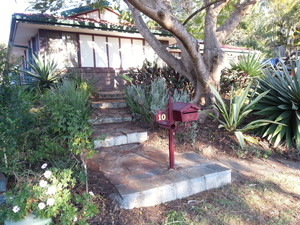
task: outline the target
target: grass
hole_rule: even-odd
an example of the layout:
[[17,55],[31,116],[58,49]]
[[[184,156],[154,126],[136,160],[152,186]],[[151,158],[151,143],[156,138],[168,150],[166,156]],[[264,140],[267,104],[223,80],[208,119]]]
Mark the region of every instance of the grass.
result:
[[179,225],[193,225],[228,224],[232,225],[239,224],[274,224],[283,225],[300,223],[300,184],[299,175],[295,174],[288,174],[281,172],[277,173],[271,173],[267,176],[259,179],[252,179],[242,182],[237,182],[217,190],[210,191],[191,197],[186,200],[186,204],[178,210],[171,210],[165,214],[165,218],[164,225],[172,224]]

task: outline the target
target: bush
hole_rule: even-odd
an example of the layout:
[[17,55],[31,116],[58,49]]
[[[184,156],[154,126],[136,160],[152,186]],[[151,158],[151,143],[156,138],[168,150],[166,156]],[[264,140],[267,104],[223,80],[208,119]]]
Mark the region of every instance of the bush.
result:
[[21,87],[2,85],[0,88],[0,158],[0,170],[5,173],[10,174],[14,171],[16,173],[23,170],[26,166],[23,161],[28,158],[29,153],[31,146],[35,144],[31,139],[32,131],[34,128],[36,122],[36,118],[35,114],[30,112],[33,105],[32,101],[33,97],[30,93],[25,92]]
[[[80,165],[79,154],[85,153],[93,147],[90,140],[91,128],[88,122],[90,111],[88,100],[90,93],[87,84],[68,80],[64,80],[61,84],[52,87],[42,94],[38,91],[35,96],[19,87],[7,84],[0,86],[0,169],[8,178],[11,187],[16,186],[6,193],[7,198],[6,205],[0,209],[0,221],[7,219],[18,219],[23,217],[29,212],[45,217],[51,216],[56,224],[75,224],[74,219],[78,219],[78,224],[87,224],[85,221],[96,213],[96,208],[87,193],[79,194],[74,192],[78,183],[87,179]],[[55,185],[59,193],[47,196],[44,189],[36,183],[37,166],[46,161],[55,166],[52,171],[53,178],[47,180],[48,184]],[[43,211],[38,210],[44,207],[50,197],[54,199],[57,204],[48,207]]]
[[86,224],[86,220],[97,213],[98,209],[92,200],[92,196],[86,193],[80,195],[76,193],[72,192],[77,182],[73,177],[73,173],[71,169],[58,169],[54,168],[50,170],[46,170],[43,174],[35,174],[35,176],[31,176],[31,179],[17,186],[6,193],[6,201],[0,211],[0,222],[7,220],[17,221],[24,218],[26,216],[31,213],[40,218],[51,218],[55,224]]
[[252,78],[242,71],[240,71],[233,69],[223,69],[222,72],[220,82],[220,93],[226,94],[230,94],[231,90],[236,91],[246,88],[249,82],[251,82]]
[[74,81],[68,80],[64,80],[62,83],[52,88],[45,94],[43,98],[43,102],[45,106],[43,110],[44,116],[47,120],[49,132],[55,134],[61,138],[68,143],[68,148],[74,152],[74,153],[78,154],[84,149],[92,149],[92,144],[89,139],[92,132],[91,127],[88,121],[90,116],[91,111],[88,105],[88,99],[90,94],[89,90],[86,85],[79,85]]
[[[149,86],[140,84],[141,85],[134,85],[129,86],[126,90],[126,98],[127,104],[133,114],[138,116],[146,122],[151,126],[154,126],[154,122],[155,115],[158,110],[164,110],[167,104],[168,96],[168,91],[166,83],[163,78],[156,78]],[[173,101],[185,101],[185,102],[189,101],[188,93],[184,91],[180,92],[175,89],[173,96]]]
[[243,132],[260,127],[273,122],[268,120],[256,120],[249,123],[242,127],[241,126],[245,119],[253,110],[256,104],[266,95],[268,91],[262,92],[249,102],[248,96],[251,86],[251,82],[243,91],[239,96],[235,96],[231,95],[230,98],[229,108],[226,104],[218,92],[214,87],[210,85],[211,90],[215,96],[216,100],[213,107],[217,110],[221,118],[217,117],[209,112],[209,115],[215,119],[220,123],[219,128],[223,128],[229,132],[234,133],[242,149],[245,147],[245,137],[243,134]]
[[265,76],[262,77],[257,88],[257,95],[268,90],[269,91],[265,98],[255,106],[256,114],[273,121],[282,123],[280,124],[270,124],[262,128],[259,133],[270,141],[276,146],[280,143],[284,142],[289,147],[295,146],[300,152],[300,116],[299,112],[300,104],[300,60],[296,62],[297,66],[297,70],[292,78],[284,65],[283,67],[283,71],[269,70],[265,72]]
[[150,62],[146,60],[143,64],[143,66],[139,69],[132,69],[127,72],[128,73],[122,74],[124,75],[130,79],[130,84],[139,85],[150,85],[155,79],[160,78],[164,78],[166,85],[167,88],[173,92],[176,90],[184,90],[188,92],[192,96],[194,92],[194,88],[190,82],[186,77],[182,76],[173,69],[169,67],[164,67],[162,68],[158,67],[157,63],[150,63]]

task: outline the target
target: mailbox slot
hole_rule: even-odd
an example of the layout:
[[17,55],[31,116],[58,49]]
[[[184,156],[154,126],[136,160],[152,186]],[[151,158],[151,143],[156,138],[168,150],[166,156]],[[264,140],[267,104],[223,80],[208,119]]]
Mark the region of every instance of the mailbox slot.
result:
[[175,102],[173,105],[173,116],[175,121],[179,121],[183,122],[194,121],[198,120],[198,110],[200,110],[201,109],[197,106],[193,104],[189,103]]

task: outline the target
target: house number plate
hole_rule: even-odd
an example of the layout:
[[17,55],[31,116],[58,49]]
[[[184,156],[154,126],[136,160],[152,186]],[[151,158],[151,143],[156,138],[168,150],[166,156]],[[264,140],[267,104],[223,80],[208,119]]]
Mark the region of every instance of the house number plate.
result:
[[165,121],[169,119],[168,118],[166,111],[158,111],[156,115],[156,121],[159,122]]

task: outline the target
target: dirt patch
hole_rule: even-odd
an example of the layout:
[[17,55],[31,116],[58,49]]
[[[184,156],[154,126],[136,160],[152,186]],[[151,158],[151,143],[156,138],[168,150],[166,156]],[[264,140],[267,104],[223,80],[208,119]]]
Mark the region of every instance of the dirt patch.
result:
[[[100,213],[89,221],[89,224],[135,225],[154,224],[268,224],[300,224],[300,188],[300,165],[299,161],[292,160],[284,155],[278,155],[267,142],[260,142],[260,146],[242,150],[239,148],[234,136],[227,133],[217,128],[218,124],[212,121],[210,123],[200,124],[200,131],[197,136],[195,143],[184,143],[176,141],[175,146],[175,152],[184,152],[193,151],[201,154],[215,162],[232,169],[232,184],[218,189],[203,192],[184,199],[174,201],[153,207],[141,208],[130,210],[125,210],[119,209],[116,203],[110,200],[109,195],[117,192],[114,186],[105,178],[101,172],[90,171],[89,176],[90,190],[96,194]],[[149,133],[150,139],[144,144],[168,151],[168,131],[161,129],[157,131]],[[237,151],[241,151],[242,159],[237,157]],[[266,159],[264,153],[271,151]],[[242,153],[246,151],[244,155]]]

